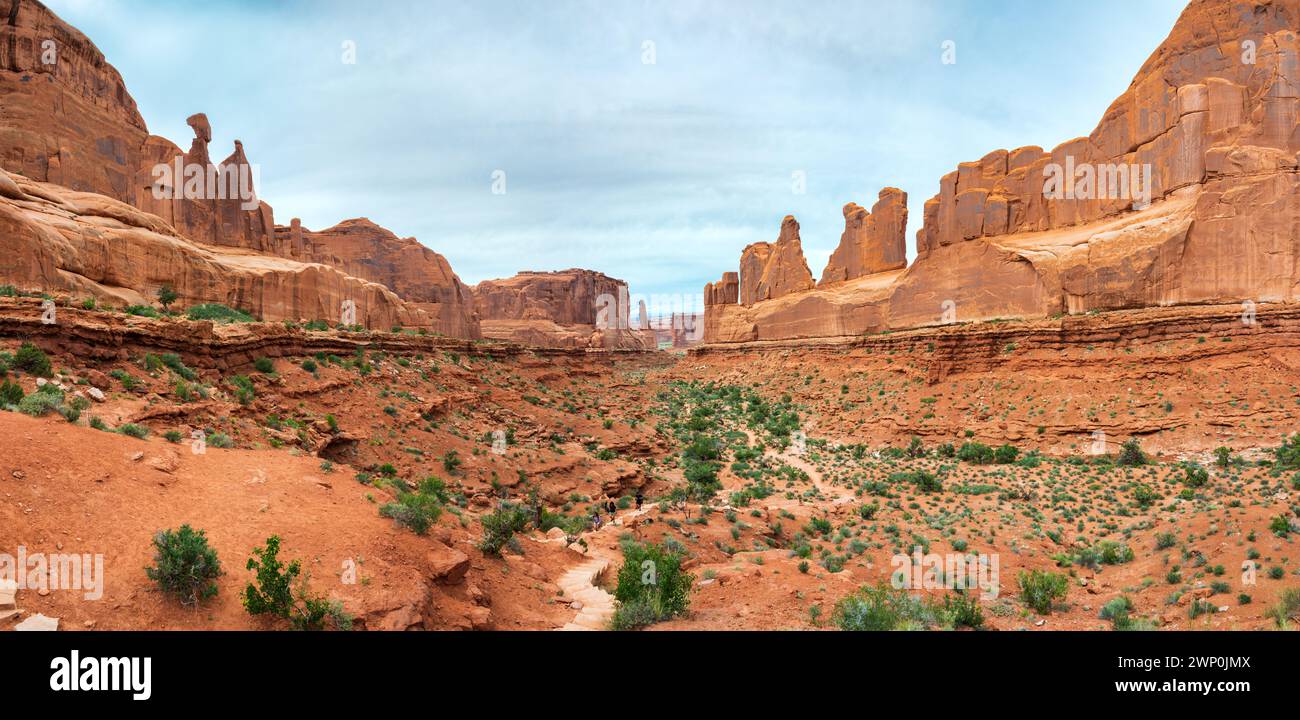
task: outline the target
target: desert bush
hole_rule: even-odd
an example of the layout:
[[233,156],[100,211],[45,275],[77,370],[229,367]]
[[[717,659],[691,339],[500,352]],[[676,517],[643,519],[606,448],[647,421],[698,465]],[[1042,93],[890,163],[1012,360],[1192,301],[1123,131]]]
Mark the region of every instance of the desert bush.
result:
[[1054,602],[1066,597],[1068,578],[1063,574],[1039,570],[1033,570],[1028,572],[1023,571],[1018,574],[1018,583],[1021,597],[1025,604],[1040,614],[1050,614]]
[[1182,479],[1183,484],[1191,488],[1198,488],[1206,486],[1209,481],[1209,477],[1208,470],[1192,460],[1182,464],[1184,475]]
[[384,504],[379,511],[380,515],[394,520],[396,524],[407,528],[420,535],[425,534],[432,523],[436,521],[441,514],[448,499],[444,483],[439,479],[431,477],[422,481],[415,492],[399,490],[395,502]]
[[22,370],[38,377],[43,377],[47,378],[52,376],[51,362],[46,354],[30,342],[24,342],[15,353],[12,366],[17,369]]
[[685,613],[689,606],[689,594],[694,581],[694,576],[682,570],[683,552],[666,544],[658,545],[629,541],[622,544],[624,562],[618,575],[615,597],[618,604],[612,623],[615,630],[632,630],[669,619]]
[[302,576],[301,563],[296,559],[285,565],[277,558],[282,542],[278,536],[272,536],[266,540],[265,548],[255,548],[246,565],[247,569],[255,572],[255,583],[249,583],[244,589],[243,604],[249,615],[268,615],[289,621],[294,630],[324,630],[332,623],[335,629],[346,630],[351,629],[352,619],[343,609],[341,604],[313,594],[308,589],[306,576]]
[[117,432],[137,439],[143,439],[150,433],[147,427],[132,423],[127,423],[117,427]]
[[254,322],[254,317],[243,311],[231,308],[221,304],[199,304],[188,309],[187,316],[189,320],[205,320],[222,323],[241,323]]
[[24,393],[22,389],[18,384],[5,380],[0,385],[0,407],[11,406],[18,406],[24,398]]
[[907,591],[895,589],[883,582],[873,587],[865,587],[837,602],[832,614],[832,621],[843,631],[872,631],[917,630],[952,624],[951,619],[945,616],[943,608],[921,597],[912,597]]
[[1121,444],[1121,450],[1117,460],[1117,465],[1124,467],[1135,467],[1144,465],[1148,463],[1148,458],[1141,449],[1139,442],[1136,438],[1131,438]]
[[993,462],[995,454],[992,448],[979,442],[967,442],[957,451],[956,456],[958,460],[975,464],[989,464]]
[[527,508],[509,503],[502,503],[500,507],[491,514],[483,516],[480,521],[483,529],[483,535],[478,545],[479,549],[490,555],[500,555],[502,549],[515,541],[514,534],[527,526],[530,516]]
[[1300,620],[1300,588],[1289,588],[1282,592],[1277,603],[1266,611],[1265,616],[1274,620],[1275,625],[1279,628],[1284,629],[1290,626],[1293,621]]
[[1148,485],[1144,484],[1140,484],[1133,488],[1133,496],[1134,500],[1140,507],[1145,508],[1149,507],[1157,501],[1160,497],[1158,493]]
[[147,577],[156,583],[163,592],[175,596],[184,605],[194,605],[217,594],[216,578],[222,574],[216,551],[209,546],[205,532],[201,530],[193,530],[187,523],[176,530],[160,530],[154,537],[154,566],[145,569]]
[[274,363],[269,357],[257,357],[254,362],[254,368],[259,372],[266,374],[270,374],[274,372]]
[[997,464],[1011,464],[1015,462],[1019,455],[1019,449],[1012,445],[1008,444],[1004,444],[994,451],[994,462]]

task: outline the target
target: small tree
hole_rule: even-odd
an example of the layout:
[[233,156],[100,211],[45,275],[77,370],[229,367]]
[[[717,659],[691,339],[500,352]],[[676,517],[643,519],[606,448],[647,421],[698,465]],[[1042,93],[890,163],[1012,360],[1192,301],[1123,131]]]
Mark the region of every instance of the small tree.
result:
[[163,306],[164,310],[168,309],[170,305],[178,299],[178,295],[171,286],[166,284],[159,288],[157,295],[158,301]]
[[161,590],[178,598],[183,605],[196,605],[202,600],[215,596],[218,590],[215,581],[222,573],[216,552],[208,544],[205,532],[201,530],[195,531],[187,523],[178,530],[158,531],[153,540],[155,554],[153,567],[146,568],[147,577],[158,584]]
[[310,593],[307,586],[307,578],[301,575],[301,562],[295,559],[286,566],[277,559],[281,541],[277,535],[267,539],[265,548],[255,548],[245,567],[256,572],[256,585],[250,583],[245,588],[243,602],[245,609],[252,615],[268,614],[288,621],[295,630],[321,630],[326,628],[327,621],[332,622],[336,629],[347,630],[351,628],[352,619],[343,609],[341,604]]
[[1135,438],[1130,438],[1121,445],[1121,450],[1117,462],[1118,466],[1133,467],[1141,466],[1147,464],[1148,459],[1140,446],[1139,441]]

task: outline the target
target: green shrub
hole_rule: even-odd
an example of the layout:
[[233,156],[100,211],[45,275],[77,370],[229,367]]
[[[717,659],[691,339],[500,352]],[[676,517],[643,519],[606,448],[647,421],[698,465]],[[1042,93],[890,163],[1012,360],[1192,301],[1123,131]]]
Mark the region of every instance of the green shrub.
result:
[[318,369],[317,363],[311,359],[304,359],[301,364],[301,368],[308,373],[316,373]]
[[421,482],[415,493],[403,490],[398,492],[396,502],[384,504],[379,511],[380,515],[394,520],[396,524],[407,528],[420,535],[425,534],[430,526],[439,517],[448,498],[444,483],[439,479],[431,477]]
[[253,383],[247,376],[241,375],[236,375],[228,379],[228,383],[234,390],[235,396],[240,405],[246,406],[251,404],[256,395]]
[[454,473],[460,466],[462,462],[457,451],[453,450],[449,450],[443,457],[443,468],[449,473]]
[[18,384],[5,380],[0,385],[0,407],[9,406],[16,406],[24,399],[24,392]]
[[1273,533],[1279,537],[1285,538],[1291,531],[1291,526],[1289,520],[1283,515],[1279,515],[1271,519],[1268,529]]
[[921,493],[942,492],[942,480],[930,472],[918,470],[891,474],[888,480],[892,483],[905,483],[914,484]]
[[514,533],[522,530],[527,524],[531,516],[526,508],[503,502],[500,507],[491,514],[483,516],[480,520],[483,530],[483,535],[477,547],[488,555],[500,555],[502,549],[515,541]]
[[40,417],[47,414],[61,411],[63,403],[63,393],[50,385],[46,385],[35,392],[23,398],[18,404],[17,408],[19,412],[34,417]]
[[688,609],[694,576],[682,570],[683,553],[667,544],[659,545],[629,541],[622,544],[624,562],[618,575],[615,596],[617,606],[612,626],[619,630],[632,630],[681,615]]
[[831,620],[843,631],[873,631],[918,630],[947,625],[951,626],[951,618],[947,617],[943,608],[922,597],[914,597],[904,590],[895,589],[883,582],[873,587],[864,587],[836,603]]
[[154,566],[145,569],[147,577],[156,583],[162,591],[176,597],[184,605],[194,605],[217,594],[216,578],[223,573],[215,550],[209,546],[205,532],[201,530],[195,531],[187,524],[176,530],[159,531],[154,537]]
[[1066,598],[1068,578],[1063,574],[1039,570],[1033,570],[1028,572],[1021,571],[1018,576],[1018,583],[1021,597],[1025,604],[1041,615],[1050,614],[1054,601]]
[[329,622],[338,630],[351,629],[352,619],[343,610],[340,604],[309,593],[306,576],[300,578],[302,572],[300,561],[295,559],[286,566],[277,558],[282,543],[278,536],[270,536],[264,548],[255,548],[245,568],[255,572],[255,582],[246,586],[243,595],[243,605],[250,615],[268,615],[289,621],[294,630],[324,630]]
[[157,297],[160,303],[165,309],[169,307],[171,303],[175,302],[179,296],[170,285],[164,284],[157,292]]
[[975,464],[991,464],[994,460],[995,454],[992,448],[979,442],[967,442],[958,450],[956,456],[958,460]]
[[140,305],[130,305],[125,308],[125,313],[135,316],[154,318],[160,317],[158,311],[154,308],[150,306]]
[[1140,484],[1133,488],[1133,497],[1135,502],[1142,508],[1147,508],[1160,499],[1159,494],[1147,484]]
[[254,368],[259,372],[266,374],[270,374],[274,372],[274,363],[270,358],[264,357],[260,357],[254,360]]
[[954,627],[969,627],[977,629],[983,625],[984,618],[982,609],[976,594],[957,591],[944,596],[944,608]]
[[179,443],[183,438],[182,433],[176,430],[169,430],[164,433],[164,437],[168,442],[175,443]]
[[1274,620],[1277,627],[1285,629],[1294,621],[1300,620],[1300,588],[1289,588],[1282,592],[1277,603],[1266,611],[1265,616]]
[[205,320],[222,323],[241,323],[254,322],[254,318],[249,314],[239,310],[233,309],[221,304],[202,304],[191,307],[186,314],[190,320]]
[[222,433],[213,433],[207,437],[205,442],[207,446],[223,449],[231,448],[234,444],[229,435]]
[[52,376],[51,362],[46,354],[30,342],[24,342],[16,352],[12,364],[14,368],[25,371],[35,376],[48,378]]
[[1206,486],[1209,481],[1209,475],[1207,469],[1192,460],[1181,464],[1185,474],[1181,481],[1190,488],[1200,488]]
[[1139,442],[1136,438],[1130,438],[1121,445],[1121,450],[1117,462],[1118,465],[1124,467],[1135,467],[1144,465],[1148,463],[1148,458],[1141,449]]
[[185,380],[190,381],[196,380],[198,376],[196,372],[185,365],[179,355],[172,353],[162,354],[159,360],[163,365],[174,372]]
[[150,433],[147,427],[131,423],[127,423],[117,427],[117,432],[138,439],[143,439]]
[[1019,449],[1012,445],[1008,444],[1004,444],[994,451],[994,462],[997,464],[1011,464],[1015,462],[1019,455]]

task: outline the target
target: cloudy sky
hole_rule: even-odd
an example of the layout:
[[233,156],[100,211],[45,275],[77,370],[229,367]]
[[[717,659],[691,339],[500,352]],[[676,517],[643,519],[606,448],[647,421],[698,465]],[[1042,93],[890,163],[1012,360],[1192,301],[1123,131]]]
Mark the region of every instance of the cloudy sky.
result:
[[[869,207],[883,186],[898,186],[910,194],[909,256],[924,201],[937,192],[940,176],[995,149],[1034,144],[1048,148],[1089,131],[1172,27],[1185,0],[1092,0],[1085,4],[1035,0],[520,0],[333,0],[269,1],[45,0],[58,14],[89,35],[122,74],[151,130],[188,148],[187,115],[206,111],[214,127],[213,157],[225,157],[238,137],[261,172],[260,195],[274,206],[278,223],[296,217],[315,230],[361,215],[443,253],[469,284],[529,269],[594,268],[629,281],[635,293],[699,293],[704,283],[735,267],[746,243],[776,240],[782,216],[798,216],[810,268],[818,278],[843,229],[842,206],[851,200]],[[493,193],[494,172],[504,172],[505,194]],[[955,46],[955,64],[944,64],[944,44]],[[805,193],[796,193],[796,172],[806,179]]]

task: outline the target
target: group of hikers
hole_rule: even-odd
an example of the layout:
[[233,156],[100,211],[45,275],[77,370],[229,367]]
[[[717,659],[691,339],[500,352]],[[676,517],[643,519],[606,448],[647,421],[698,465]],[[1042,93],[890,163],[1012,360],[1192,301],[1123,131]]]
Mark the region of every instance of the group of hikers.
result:
[[[614,521],[618,507],[618,503],[613,497],[606,495],[601,501],[593,505],[591,522],[593,530],[599,530],[605,523]],[[642,508],[644,500],[643,492],[638,489],[635,498],[635,506],[638,511]],[[602,514],[606,512],[607,516]]]

